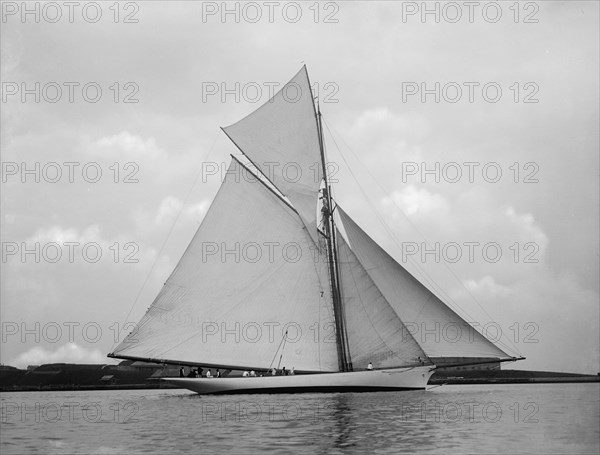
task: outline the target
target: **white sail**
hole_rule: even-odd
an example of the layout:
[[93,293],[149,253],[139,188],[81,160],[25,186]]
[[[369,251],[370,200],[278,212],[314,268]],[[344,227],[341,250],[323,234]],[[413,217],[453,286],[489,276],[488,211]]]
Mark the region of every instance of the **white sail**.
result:
[[422,349],[418,345],[365,270],[338,231],[338,260],[340,275],[340,284],[342,303],[344,309],[345,323],[351,360],[355,370],[361,370],[366,368],[371,361],[375,368],[383,368],[430,363]]
[[307,72],[304,66],[288,83],[265,104],[238,122],[223,129],[240,150],[270,179],[281,193],[288,197],[300,215],[314,241],[317,242],[316,213],[317,197],[322,177],[322,170],[318,132],[313,99]]
[[334,325],[326,262],[316,251],[303,223],[293,209],[258,181],[250,182],[240,176],[239,164],[234,160],[214,201],[181,260],[138,326],[115,350],[114,356],[165,360],[254,369],[267,368],[277,352],[287,327],[288,336],[276,360],[283,352],[283,365],[301,371],[339,371],[335,340],[321,335]]
[[338,211],[351,248],[354,253],[377,287],[429,358],[440,357],[463,358],[509,358],[510,356],[489,341],[446,305],[398,263],[372,239],[338,206]]
[[[252,178],[235,157],[209,210],[180,261],[140,322],[110,356],[119,358],[223,368],[263,370],[273,366],[293,368],[299,373],[323,373],[262,378],[170,378],[171,382],[199,393],[260,393],[423,389],[435,368],[431,365],[484,363],[512,358],[472,328],[381,248],[337,205],[340,222],[332,220],[330,194],[323,193],[323,206],[317,211],[324,159],[321,122],[316,113],[307,72],[304,66],[276,95],[249,116],[222,130],[271,183]],[[317,231],[317,216],[323,217],[322,231]],[[361,371],[371,362],[377,371]]]

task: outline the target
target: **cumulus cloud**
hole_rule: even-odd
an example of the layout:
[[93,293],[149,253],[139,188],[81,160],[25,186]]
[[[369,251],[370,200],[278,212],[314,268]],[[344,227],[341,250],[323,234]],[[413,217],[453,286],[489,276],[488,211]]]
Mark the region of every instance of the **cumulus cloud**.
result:
[[73,242],[85,243],[92,242],[101,242],[100,231],[99,226],[94,224],[87,227],[81,232],[74,228],[64,228],[59,225],[54,225],[47,228],[40,228],[30,237],[25,241],[29,243],[34,242],[54,242],[58,243]]
[[143,138],[127,131],[123,131],[119,133],[111,136],[106,136],[94,141],[90,145],[90,150],[92,154],[104,156],[108,155],[121,158],[125,157],[129,159],[148,159],[155,160],[165,156],[165,152],[159,148],[154,137]]
[[539,246],[542,251],[548,246],[549,240],[546,234],[536,222],[534,216],[530,213],[518,214],[512,206],[506,209],[505,214],[508,220],[514,227],[517,233],[521,234],[520,240],[534,242]]
[[511,257],[511,248],[518,242],[521,255],[526,252],[522,251],[525,244],[532,243],[528,250],[535,251],[534,257],[536,263],[542,260],[549,243],[549,237],[531,212],[519,213],[512,205],[506,206],[501,204],[484,189],[472,188],[460,193],[453,198],[423,187],[409,184],[380,199],[379,204],[392,227],[398,230],[402,238],[417,238],[428,243],[441,242],[495,242],[502,246],[505,259]]
[[[36,264],[51,266],[55,269],[61,264],[102,263],[112,264],[120,261],[120,254],[126,249],[126,253],[134,249],[139,250],[139,244],[129,245],[127,240],[122,236],[112,239],[103,237],[99,226],[95,224],[82,229],[54,225],[37,229],[35,233],[26,239],[21,245],[21,255],[14,255],[15,263],[24,268]],[[22,256],[28,251],[33,251],[25,256]],[[124,244],[128,244],[127,249]]]
[[493,277],[487,275],[478,280],[469,279],[464,282],[465,286],[468,291],[476,296],[486,298],[493,298],[506,297],[513,294],[513,290],[508,287],[496,283]]
[[[365,110],[351,120],[344,126],[342,136],[338,142],[351,144],[352,149],[363,151],[360,158],[372,169],[379,167],[378,172],[392,171],[400,166],[400,162],[411,161],[421,161],[422,156],[420,144],[431,128],[430,123],[425,116],[413,111],[400,114],[393,111],[386,107],[378,107]],[[381,170],[382,159],[388,164]]]
[[[382,198],[382,205],[387,209],[392,208],[394,204],[406,215],[426,214],[438,216],[445,215],[449,208],[447,201],[439,194],[431,192],[423,188],[417,188],[413,185],[409,185],[399,191],[395,191],[388,197]],[[399,216],[396,212],[394,216]]]
[[403,115],[392,112],[388,107],[378,107],[363,111],[354,122],[353,128],[357,134],[364,135],[365,133],[371,136],[381,135],[382,137],[415,138],[421,137],[427,134],[430,130],[430,126],[425,116],[412,114],[408,115]]

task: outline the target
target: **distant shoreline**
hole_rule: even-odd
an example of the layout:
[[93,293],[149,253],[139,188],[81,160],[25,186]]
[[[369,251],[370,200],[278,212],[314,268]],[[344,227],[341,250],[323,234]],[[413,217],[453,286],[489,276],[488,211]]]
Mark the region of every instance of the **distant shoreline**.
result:
[[441,385],[446,384],[450,385],[459,384],[530,384],[555,383],[587,383],[600,382],[600,377],[589,375],[583,375],[580,377],[556,377],[534,378],[465,378],[461,377],[435,378],[430,379],[427,385]]
[[167,383],[154,384],[138,384],[116,385],[95,385],[49,386],[41,386],[36,388],[29,386],[19,386],[15,388],[0,388],[0,393],[13,392],[35,392],[58,391],[72,392],[75,391],[86,391],[109,390],[139,390],[168,389],[178,389],[180,388]]
[[[18,370],[10,367],[0,370],[0,392],[55,391],[127,390],[178,389],[176,386],[160,381],[160,377],[178,377],[178,370],[174,369],[166,371],[158,368],[132,370],[109,366],[103,366],[60,364],[46,365],[32,371]],[[569,373],[517,370],[494,370],[444,371],[440,369],[430,379],[427,385],[532,384],[557,383],[587,383],[600,382],[600,376]],[[114,379],[114,383],[103,383],[101,382]]]

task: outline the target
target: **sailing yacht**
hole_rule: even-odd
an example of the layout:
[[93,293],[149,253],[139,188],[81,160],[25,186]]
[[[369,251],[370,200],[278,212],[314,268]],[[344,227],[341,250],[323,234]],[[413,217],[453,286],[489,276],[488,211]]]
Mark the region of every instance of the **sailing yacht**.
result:
[[[437,366],[494,363],[515,360],[473,328],[379,246],[333,198],[328,177],[320,109],[316,105],[305,66],[266,103],[235,124],[222,129],[243,155],[233,157],[213,202],[180,261],[135,329],[110,353],[108,357],[196,367],[265,372],[263,377],[163,378],[170,383],[203,394],[423,390]],[[267,375],[276,364],[294,368],[295,375],[278,376]]]

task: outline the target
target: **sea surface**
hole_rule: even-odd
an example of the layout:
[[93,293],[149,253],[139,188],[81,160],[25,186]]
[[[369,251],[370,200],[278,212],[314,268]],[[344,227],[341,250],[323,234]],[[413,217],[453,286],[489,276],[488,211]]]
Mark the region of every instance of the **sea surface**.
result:
[[478,454],[598,454],[600,450],[600,383],[572,384],[448,385],[415,392],[353,393],[328,394],[200,396],[184,390],[147,390],[1,393],[0,454],[163,454],[188,452],[222,454],[286,453],[329,454],[355,453]]

